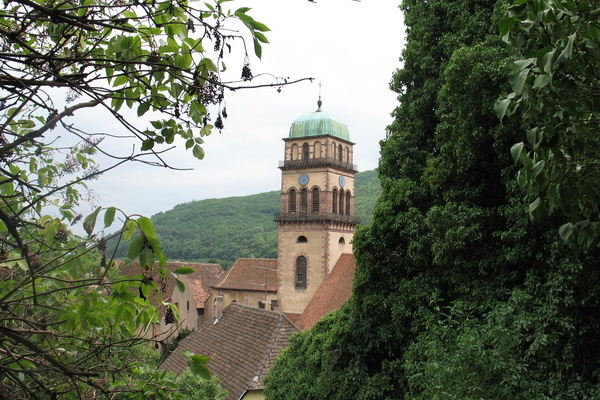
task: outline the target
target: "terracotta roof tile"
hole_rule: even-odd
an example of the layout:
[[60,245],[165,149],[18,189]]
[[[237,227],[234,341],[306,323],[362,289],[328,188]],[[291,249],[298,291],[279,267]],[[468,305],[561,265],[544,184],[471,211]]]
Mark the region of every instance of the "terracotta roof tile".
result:
[[224,278],[220,283],[213,286],[213,287],[221,289],[256,291],[265,291],[265,279],[267,286],[266,290],[273,292],[277,291],[279,284],[277,269],[278,259],[243,258],[239,258],[231,267]]
[[308,330],[320,319],[327,314],[340,308],[345,301],[349,298],[352,292],[353,279],[355,274],[356,264],[353,254],[349,253],[341,255],[338,261],[327,279],[323,281],[319,288],[308,304],[300,317],[294,322],[300,330]]
[[[165,268],[170,271],[174,271],[182,266],[190,267],[196,270],[194,273],[185,276],[187,280],[187,285],[192,291],[196,308],[204,308],[204,302],[207,300],[211,293],[210,287],[218,282],[225,275],[225,271],[219,264],[209,263],[177,262],[167,262]],[[159,287],[164,284],[162,292],[165,298],[172,297],[175,287],[175,280],[171,274],[167,275],[167,279],[164,281],[158,277],[157,264],[155,264],[153,269],[150,273],[146,272],[144,274],[152,278],[159,283]],[[131,276],[143,273],[138,262],[133,262],[120,268],[122,274]]]
[[264,387],[263,379],[274,360],[281,350],[287,346],[290,336],[299,330],[281,313],[245,306],[235,303],[226,307],[220,316],[205,324],[182,341],[178,347],[162,364],[161,368],[181,374],[187,367],[187,359],[182,355],[183,351],[187,350],[210,357],[211,361],[207,365],[211,372],[219,377],[222,385],[229,393],[225,400],[237,400],[248,389],[260,389]]

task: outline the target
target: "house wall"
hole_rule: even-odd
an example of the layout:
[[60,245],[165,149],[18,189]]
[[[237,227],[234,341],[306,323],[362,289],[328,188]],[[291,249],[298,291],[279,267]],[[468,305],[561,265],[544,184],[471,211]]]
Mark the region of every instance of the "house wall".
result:
[[263,390],[248,390],[241,398],[240,400],[264,400],[265,398],[263,392]]
[[166,311],[167,307],[162,305],[159,306],[161,313],[158,324],[153,324],[151,328],[146,332],[146,337],[153,337],[163,341],[166,337],[174,338],[181,329],[187,329],[194,330],[201,326],[204,321],[204,316],[199,316],[193,296],[192,290],[189,287],[186,276],[180,276],[179,279],[185,284],[187,289],[182,294],[176,286],[169,301],[177,306],[180,314],[180,324],[179,329],[176,333],[177,324],[173,323],[169,324],[165,323]]
[[208,321],[221,313],[223,309],[235,301],[236,302],[243,305],[259,308],[259,302],[261,301],[270,304],[272,300],[277,300],[277,292],[265,292],[212,288],[212,292],[211,296],[207,302],[211,304],[211,311],[205,316],[205,320]]

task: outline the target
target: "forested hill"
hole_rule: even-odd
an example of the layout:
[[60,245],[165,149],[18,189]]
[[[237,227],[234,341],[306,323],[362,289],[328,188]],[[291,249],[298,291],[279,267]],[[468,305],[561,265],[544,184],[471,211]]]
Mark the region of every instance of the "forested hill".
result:
[[[167,257],[172,260],[208,262],[217,262],[226,267],[230,266],[236,259],[244,257],[277,258],[277,227],[274,221],[274,215],[279,209],[280,196],[278,190],[246,196],[201,200],[178,205],[171,210],[154,215],[152,219]],[[356,176],[356,189],[355,214],[362,224],[369,224],[371,215],[376,200],[381,190],[376,171],[359,172]]]

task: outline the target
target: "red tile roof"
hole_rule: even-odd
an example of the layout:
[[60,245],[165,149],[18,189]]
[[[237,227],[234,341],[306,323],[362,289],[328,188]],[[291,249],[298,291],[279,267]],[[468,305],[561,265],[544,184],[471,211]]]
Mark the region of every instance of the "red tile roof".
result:
[[277,270],[278,259],[241,258],[239,258],[228,271],[226,276],[220,283],[213,286],[213,287],[221,289],[255,291],[265,291],[276,292],[279,285]]
[[222,280],[226,273],[226,271],[218,264],[193,264],[196,265],[200,265],[197,268],[191,265],[197,271],[187,276],[188,285],[192,291],[196,308],[204,308],[204,303],[207,301],[211,294],[211,286],[217,284]]
[[356,264],[353,254],[349,253],[341,255],[338,261],[328,277],[321,285],[306,307],[302,314],[295,322],[296,326],[301,330],[308,330],[320,319],[327,314],[340,308],[345,301],[349,298],[352,292],[353,279],[355,274]]
[[292,334],[299,330],[281,313],[241,305],[235,302],[226,307],[220,316],[205,324],[196,331],[184,339],[173,353],[162,363],[161,368],[181,374],[187,367],[187,359],[182,355],[183,351],[187,350],[210,357],[211,361],[206,365],[211,372],[219,377],[222,385],[229,393],[225,400],[236,400],[249,389],[264,389],[263,379],[267,372],[282,349],[286,347]]
[[[207,263],[177,262],[167,262],[165,268],[170,271],[174,271],[182,266],[190,267],[196,270],[194,273],[186,276],[188,281],[187,285],[192,292],[196,308],[204,308],[204,303],[210,295],[210,287],[219,281],[225,275],[225,271],[219,264]],[[145,276],[150,277],[158,283],[158,287],[162,289],[163,297],[166,298],[172,297],[175,287],[175,280],[171,274],[168,274],[166,280],[162,280],[158,275],[158,268],[156,262],[151,271],[142,271],[138,262],[134,262],[120,268],[120,272],[124,275],[131,276],[143,273]]]

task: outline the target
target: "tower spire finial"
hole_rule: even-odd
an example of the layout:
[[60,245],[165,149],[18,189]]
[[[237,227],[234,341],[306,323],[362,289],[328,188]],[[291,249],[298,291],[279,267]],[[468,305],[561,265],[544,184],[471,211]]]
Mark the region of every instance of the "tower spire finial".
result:
[[322,84],[320,80],[319,85],[319,98],[317,103],[318,105],[318,110],[316,111],[321,111],[322,102],[321,99],[321,92]]

